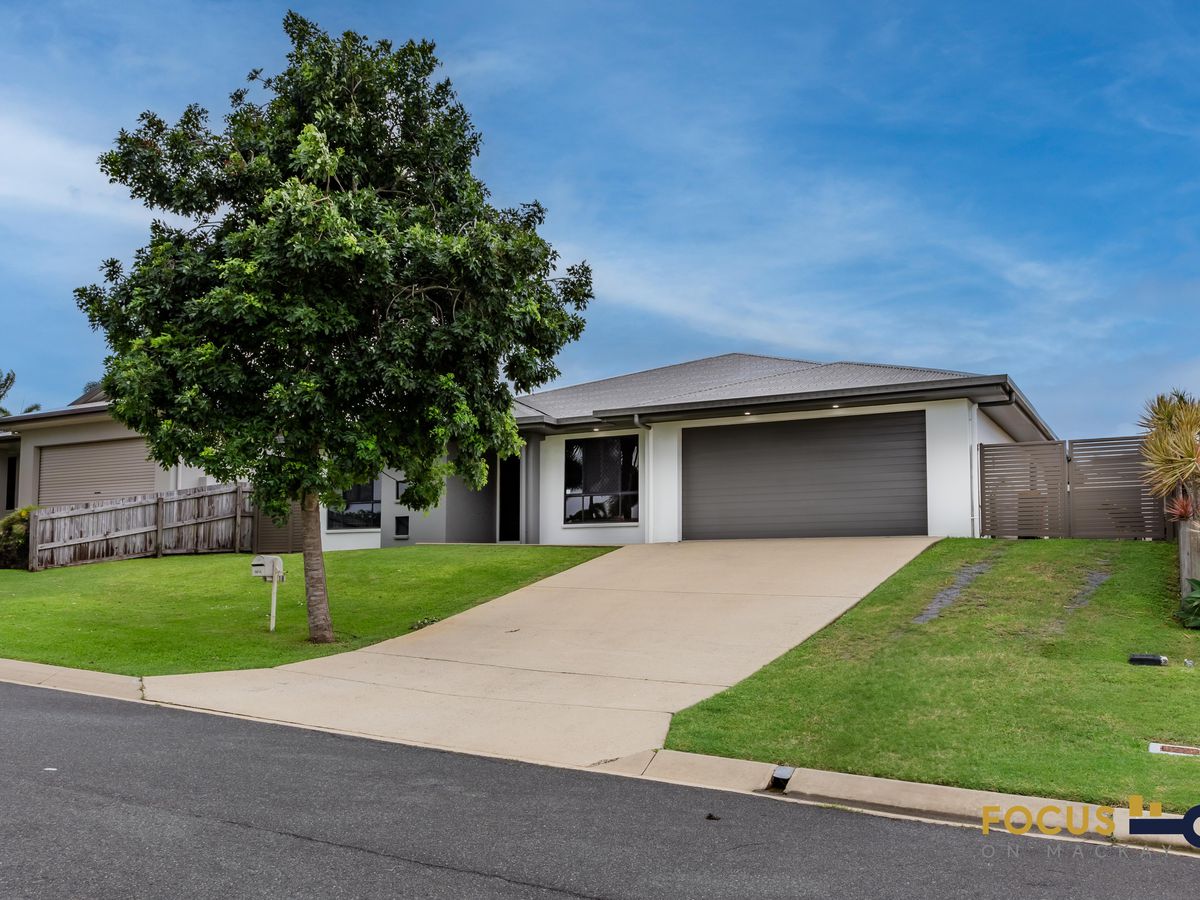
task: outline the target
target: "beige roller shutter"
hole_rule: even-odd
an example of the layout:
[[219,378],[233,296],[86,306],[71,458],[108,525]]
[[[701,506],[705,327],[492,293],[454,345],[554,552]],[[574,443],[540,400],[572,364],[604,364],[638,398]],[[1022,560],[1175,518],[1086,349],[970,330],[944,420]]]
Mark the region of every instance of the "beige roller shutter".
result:
[[50,446],[41,448],[37,504],[44,506],[69,505],[116,499],[154,493],[157,465],[147,459],[147,446],[142,438]]

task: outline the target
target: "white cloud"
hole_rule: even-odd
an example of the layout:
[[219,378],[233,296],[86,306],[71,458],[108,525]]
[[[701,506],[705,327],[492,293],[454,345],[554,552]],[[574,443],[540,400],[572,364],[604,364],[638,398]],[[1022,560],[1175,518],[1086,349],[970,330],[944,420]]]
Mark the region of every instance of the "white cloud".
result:
[[109,183],[98,167],[97,159],[103,148],[78,141],[46,129],[33,120],[6,112],[0,112],[0,133],[5,137],[0,143],[0,205],[11,210],[41,212],[60,212],[133,224],[147,224],[153,215],[140,204],[130,199],[124,188]]
[[630,227],[616,233],[593,224],[585,235],[574,231],[561,248],[567,260],[587,254],[594,267],[599,300],[674,318],[694,329],[738,341],[755,342],[802,356],[877,359],[937,366],[966,366],[973,359],[982,363],[1046,353],[1079,339],[1099,340],[1121,325],[1118,317],[1105,315],[1106,284],[1093,261],[1055,258],[991,236],[972,223],[926,209],[918,200],[882,185],[832,174],[789,185],[790,200],[774,205],[775,212],[733,238],[665,240]]

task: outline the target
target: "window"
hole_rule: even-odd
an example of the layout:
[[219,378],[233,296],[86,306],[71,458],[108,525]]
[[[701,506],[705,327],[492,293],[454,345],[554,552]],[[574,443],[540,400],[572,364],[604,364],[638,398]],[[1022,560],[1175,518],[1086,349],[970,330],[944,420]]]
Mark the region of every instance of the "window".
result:
[[15,509],[17,502],[17,477],[18,457],[11,456],[7,458],[7,463],[4,510],[8,510]]
[[407,487],[406,481],[395,480],[395,501],[401,501],[403,494]]
[[405,540],[409,538],[409,516],[395,516],[394,540]]
[[565,447],[565,495],[564,524],[601,523],[634,523],[638,521],[638,435],[567,440]]
[[381,527],[381,497],[380,482],[377,480],[372,483],[357,485],[343,493],[347,505],[341,510],[327,509],[327,530],[366,529],[377,529]]

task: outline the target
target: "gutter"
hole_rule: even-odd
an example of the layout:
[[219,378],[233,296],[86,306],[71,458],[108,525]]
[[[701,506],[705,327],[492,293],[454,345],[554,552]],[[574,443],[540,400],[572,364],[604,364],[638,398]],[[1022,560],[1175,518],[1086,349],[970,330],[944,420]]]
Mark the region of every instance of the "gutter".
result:
[[[23,414],[7,417],[0,419],[0,425],[7,429],[16,426],[27,424],[35,424],[60,418],[107,413],[110,405],[106,401],[96,403],[48,411]],[[19,427],[13,430],[20,431]]]
[[984,409],[1001,407],[1008,408],[1016,408],[1029,420],[1046,439],[1051,441],[1058,440],[1056,433],[1044,422],[1028,400],[1014,384],[1010,382],[1003,386],[1008,399],[1001,401],[990,401],[978,402],[977,406]]
[[634,414],[649,415],[676,414],[702,410],[716,413],[726,409],[742,409],[757,407],[785,406],[800,403],[818,403],[824,400],[837,400],[850,399],[864,405],[878,398],[901,398],[908,399],[908,395],[951,392],[960,394],[972,388],[994,387],[1002,389],[1011,384],[1005,374],[970,378],[945,379],[923,382],[910,382],[892,385],[881,385],[787,394],[778,394],[699,401],[685,401],[643,406],[594,410],[593,416],[602,419],[630,416]]
[[[835,404],[845,407],[966,398],[985,408],[992,406],[1015,407],[1038,433],[1048,440],[1057,440],[1056,435],[1041,418],[1028,400],[1005,374],[965,378],[801,393],[660,404],[648,406],[596,410],[590,422],[616,426],[620,420],[641,422],[650,416],[674,419],[718,417],[748,410],[758,414],[823,408]],[[561,428],[569,423],[563,418],[558,424]]]

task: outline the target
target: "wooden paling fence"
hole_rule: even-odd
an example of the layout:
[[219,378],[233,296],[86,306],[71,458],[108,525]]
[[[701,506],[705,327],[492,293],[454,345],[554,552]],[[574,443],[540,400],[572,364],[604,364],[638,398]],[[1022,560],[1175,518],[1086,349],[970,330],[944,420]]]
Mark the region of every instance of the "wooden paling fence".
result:
[[254,514],[249,486],[240,483],[182,490],[83,505],[34,509],[30,521],[29,567],[32,571],[94,562],[171,555],[250,551],[254,545]]

